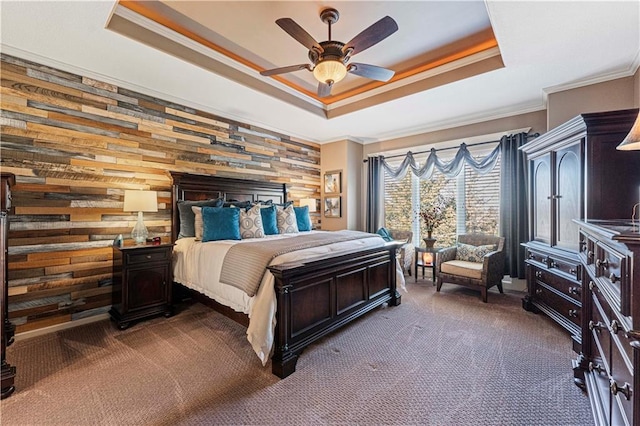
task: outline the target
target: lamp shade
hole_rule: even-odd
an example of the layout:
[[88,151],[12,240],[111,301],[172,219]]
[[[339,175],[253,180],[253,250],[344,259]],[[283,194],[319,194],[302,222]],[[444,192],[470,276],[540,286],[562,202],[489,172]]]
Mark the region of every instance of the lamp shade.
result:
[[340,60],[327,59],[318,63],[315,67],[313,71],[314,76],[319,82],[326,83],[330,82],[335,83],[339,82],[345,77],[347,73],[347,68]]
[[300,207],[308,206],[309,210],[309,212],[316,212],[317,210],[317,206],[316,199],[310,198],[304,198],[300,200]]
[[631,129],[623,141],[617,146],[617,150],[640,150],[640,111]]
[[124,197],[124,204],[123,209],[124,211],[139,212],[158,212],[157,195],[157,191],[133,190],[125,190]]

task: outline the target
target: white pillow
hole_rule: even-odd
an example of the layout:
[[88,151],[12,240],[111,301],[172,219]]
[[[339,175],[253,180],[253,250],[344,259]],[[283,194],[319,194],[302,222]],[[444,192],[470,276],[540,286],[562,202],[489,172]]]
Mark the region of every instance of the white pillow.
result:
[[277,225],[279,234],[292,233],[298,233],[299,231],[297,224],[297,221],[293,205],[289,205],[289,206],[285,208],[278,206],[277,209]]
[[202,207],[198,206],[193,206],[191,207],[195,217],[194,221],[195,235],[195,241],[201,241],[203,234],[204,230],[204,226],[202,214]]
[[251,209],[247,210],[241,209],[240,214],[240,233],[242,239],[255,238],[263,238],[265,235],[262,222],[262,217],[260,211],[260,205],[254,205]]

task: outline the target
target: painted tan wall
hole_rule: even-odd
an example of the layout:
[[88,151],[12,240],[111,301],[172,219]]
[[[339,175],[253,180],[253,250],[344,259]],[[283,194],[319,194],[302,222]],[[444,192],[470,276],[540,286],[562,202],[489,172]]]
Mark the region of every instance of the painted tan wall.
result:
[[638,108],[639,106],[640,108],[640,67],[636,72],[634,76],[634,93],[635,97],[634,102],[634,107]]
[[449,141],[475,137],[479,135],[491,134],[519,128],[531,127],[531,132],[537,132],[542,133],[546,132],[546,110],[539,111],[523,114],[447,129],[411,136],[384,141],[365,145],[363,151],[364,158],[369,154],[406,148],[408,149],[423,145],[429,145],[441,143]]
[[609,111],[633,108],[638,105],[639,100],[637,71],[636,76],[632,76],[555,93],[549,94],[547,111],[548,121],[548,129],[552,129],[572,118],[582,113]]
[[[322,180],[325,172],[338,170],[342,172],[341,198],[342,214],[341,218],[325,217],[322,212],[322,230],[338,230],[342,229],[363,230],[362,213],[362,195],[366,188],[366,183],[361,176],[363,153],[363,146],[358,143],[348,140],[322,145],[321,150]],[[322,210],[324,210],[324,185],[322,185]]]

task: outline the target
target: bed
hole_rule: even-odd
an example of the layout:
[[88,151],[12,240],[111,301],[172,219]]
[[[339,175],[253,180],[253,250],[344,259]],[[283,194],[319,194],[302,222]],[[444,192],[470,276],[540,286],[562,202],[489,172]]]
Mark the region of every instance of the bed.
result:
[[[192,238],[179,238],[180,224],[179,202],[220,198],[239,201],[285,203],[287,196],[285,184],[171,172],[173,181],[172,194],[172,240],[176,245],[174,251],[174,285],[178,291],[186,289],[192,296],[246,326],[248,340],[264,365],[271,356],[273,374],[283,378],[293,373],[299,356],[305,347],[385,303],[393,306],[400,305],[401,297],[397,289],[398,280],[403,280],[402,275],[398,276],[396,254],[399,243],[388,243],[377,237],[343,241],[324,247],[315,247],[278,256],[267,268],[255,296],[250,296],[219,282],[218,275],[202,267],[203,261],[209,269],[221,264],[230,243],[217,244],[197,242]],[[286,238],[288,234],[256,240],[268,242],[272,239]],[[314,234],[323,231],[311,231],[307,234]],[[248,240],[241,240],[238,246]]]

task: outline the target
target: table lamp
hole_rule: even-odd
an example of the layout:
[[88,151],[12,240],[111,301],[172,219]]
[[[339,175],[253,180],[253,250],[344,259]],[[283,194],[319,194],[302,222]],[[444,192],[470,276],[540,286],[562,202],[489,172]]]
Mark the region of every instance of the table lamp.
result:
[[148,231],[143,220],[143,212],[158,212],[157,197],[157,191],[133,190],[125,190],[124,197],[124,203],[123,210],[125,211],[138,212],[137,222],[132,231],[131,236],[137,244],[143,244],[148,236]]

